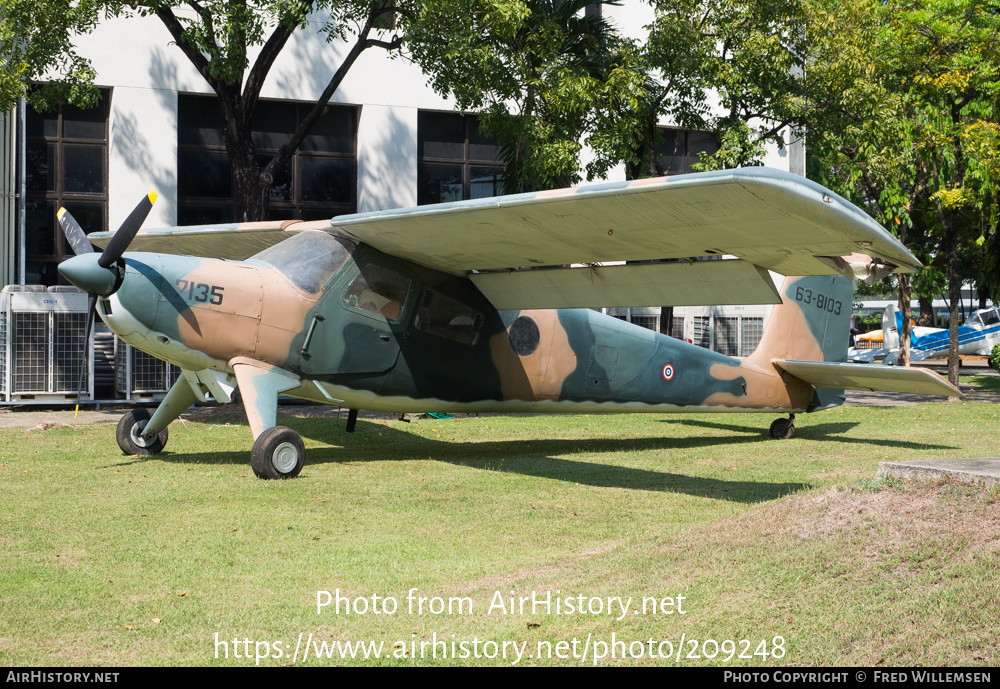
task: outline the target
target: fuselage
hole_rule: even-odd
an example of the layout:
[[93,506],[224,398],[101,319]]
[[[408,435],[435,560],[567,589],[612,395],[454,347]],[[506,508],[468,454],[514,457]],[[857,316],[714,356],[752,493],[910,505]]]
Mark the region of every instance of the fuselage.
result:
[[[995,307],[974,311],[965,324],[958,327],[958,353],[968,355],[989,355],[991,350],[1000,340],[1000,318]],[[911,336],[911,350],[918,350],[925,353],[926,358],[947,357],[950,346],[950,330],[915,326]],[[896,312],[897,329],[902,330],[902,313]]]
[[286,394],[351,407],[387,411],[597,412],[602,411],[742,411],[747,410],[806,411],[814,392],[810,385],[787,385],[767,361],[728,357],[587,309],[520,311],[496,311],[468,279],[431,270],[321,232],[306,232],[243,262],[133,252],[125,255],[126,273],[120,289],[97,305],[104,321],[127,343],[188,370],[212,369],[231,373],[233,359],[253,359],[301,376],[302,385]]

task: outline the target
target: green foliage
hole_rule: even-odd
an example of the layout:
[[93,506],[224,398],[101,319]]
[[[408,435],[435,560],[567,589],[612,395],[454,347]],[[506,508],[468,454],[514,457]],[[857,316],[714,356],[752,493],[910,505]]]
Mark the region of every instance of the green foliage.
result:
[[[98,94],[93,84],[95,74],[88,61],[77,53],[72,44],[73,34],[89,32],[96,26],[100,13],[99,3],[90,2],[72,2],[68,0],[5,0],[0,18],[0,110],[7,111],[16,104],[19,98],[27,97],[37,109],[44,111],[61,102],[69,102],[85,107],[95,104]],[[48,71],[58,76],[41,89],[30,89],[32,83]]]
[[998,138],[995,106],[1000,87],[1000,49],[995,38],[1000,28],[1000,16],[973,0],[932,0],[918,5],[904,0],[866,0],[848,5],[832,0],[810,0],[808,31],[810,54],[806,94],[799,105],[801,122],[807,127],[811,158],[810,176],[855,202],[908,245],[929,267],[912,279],[915,291],[924,298],[936,297],[947,285],[950,301],[957,306],[959,285],[966,279],[1000,286],[995,258],[982,248],[996,232]]
[[1000,372],[1000,343],[996,344],[991,351],[988,361],[990,367]]
[[598,134],[588,141],[598,160],[587,167],[589,175],[603,171],[602,160],[624,160],[633,178],[665,174],[657,159],[658,122],[665,119],[684,129],[712,130],[722,147],[714,157],[702,159],[695,169],[703,170],[762,164],[765,143],[784,146],[786,133],[796,111],[792,106],[801,96],[803,85],[800,75],[804,59],[803,9],[800,0],[769,2],[758,0],[655,1],[655,16],[645,43],[633,46],[629,67],[636,74],[641,74],[642,91],[637,93],[636,108],[598,112]]
[[[459,109],[482,111],[481,130],[500,139],[500,160],[504,165],[502,188],[505,193],[571,185],[579,180],[580,139],[596,131],[592,113],[598,109],[626,110],[635,104],[639,91],[628,63],[628,46],[603,16],[585,13],[585,0],[529,0],[515,5],[498,4],[479,13],[470,13],[471,23],[456,30],[455,24],[439,20],[416,23],[408,33],[412,58],[431,75],[431,83],[438,92],[455,97]],[[452,2],[439,2],[430,12],[444,15],[455,11]]]

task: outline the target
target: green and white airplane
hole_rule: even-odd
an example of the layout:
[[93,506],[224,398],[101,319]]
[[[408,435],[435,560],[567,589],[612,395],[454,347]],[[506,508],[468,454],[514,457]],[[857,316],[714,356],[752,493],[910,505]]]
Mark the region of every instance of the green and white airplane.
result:
[[[296,431],[276,424],[278,394],[348,407],[350,431],[358,409],[398,412],[738,412],[768,410],[789,415],[771,424],[773,438],[792,437],[794,415],[841,405],[846,388],[960,396],[941,376],[922,370],[846,363],[854,278],[917,270],[919,260],[867,215],[832,192],[798,176],[761,167],[591,186],[337,217],[323,222],[288,221],[139,230],[156,195],[145,198],[117,232],[86,235],[66,211],[59,220],[76,254],[58,267],[67,280],[91,295],[92,308],[123,341],[179,367],[183,373],[154,412],[136,408],[122,417],[116,439],[126,454],[157,454],[167,442],[167,425],[200,398],[228,402],[238,386],[253,434],[252,468],[261,479],[298,476],[306,454]],[[756,352],[743,358],[725,356],[601,314],[586,306],[776,304]],[[768,270],[789,276],[777,290]]]

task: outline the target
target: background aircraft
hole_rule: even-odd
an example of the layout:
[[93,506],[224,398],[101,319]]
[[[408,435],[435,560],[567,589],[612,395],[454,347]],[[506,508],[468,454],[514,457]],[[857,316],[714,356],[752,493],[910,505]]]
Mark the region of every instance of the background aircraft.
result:
[[[251,466],[260,478],[289,478],[301,472],[305,453],[298,433],[276,424],[278,394],[350,407],[349,431],[359,408],[384,411],[527,412],[775,411],[790,415],[771,424],[773,438],[791,438],[795,414],[841,405],[845,388],[959,395],[943,378],[926,371],[845,363],[854,276],[914,270],[920,262],[867,215],[827,190],[800,177],[762,167],[567,189],[339,217],[327,222],[274,222],[137,231],[155,196],[143,200],[117,233],[86,236],[64,211],[59,219],[76,254],[58,268],[71,283],[86,291],[107,325],[126,342],[181,367],[183,374],[153,414],[137,408],[122,416],[116,438],[127,454],[156,454],[165,447],[168,423],[206,394],[226,403],[238,385],[253,435]],[[757,350],[746,359],[724,356],[581,307],[722,303],[777,303]],[[767,269],[800,277],[787,278],[778,292]],[[598,261],[632,261],[604,267]],[[94,254],[88,239],[105,249]]]
[[[994,346],[1000,342],[1000,313],[995,306],[973,312],[964,325],[959,326],[959,354],[989,356]],[[848,357],[852,361],[871,362],[880,357],[884,357],[883,363],[888,365],[895,364],[898,359],[899,345],[899,331],[902,327],[902,314],[890,303],[883,311],[882,324],[882,348],[851,350]],[[912,325],[911,330],[911,361],[917,362],[929,358],[945,358],[949,355],[950,343],[949,329],[936,328]]]

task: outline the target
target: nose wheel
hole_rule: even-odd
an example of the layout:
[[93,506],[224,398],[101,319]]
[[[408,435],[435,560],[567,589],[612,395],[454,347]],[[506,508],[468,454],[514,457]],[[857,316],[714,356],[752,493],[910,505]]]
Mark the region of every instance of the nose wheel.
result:
[[794,414],[791,414],[788,419],[778,419],[773,422],[770,427],[770,433],[771,437],[778,440],[789,439],[793,437],[794,433]]
[[143,436],[142,432],[152,416],[146,408],[136,408],[123,415],[119,422],[116,433],[116,439],[121,450],[127,455],[154,455],[163,450],[168,438],[168,432],[166,428],[149,438]]
[[304,466],[304,445],[299,435],[292,429],[282,426],[275,426],[262,431],[253,444],[251,456],[251,464],[256,477],[263,479],[286,479],[296,477]]

